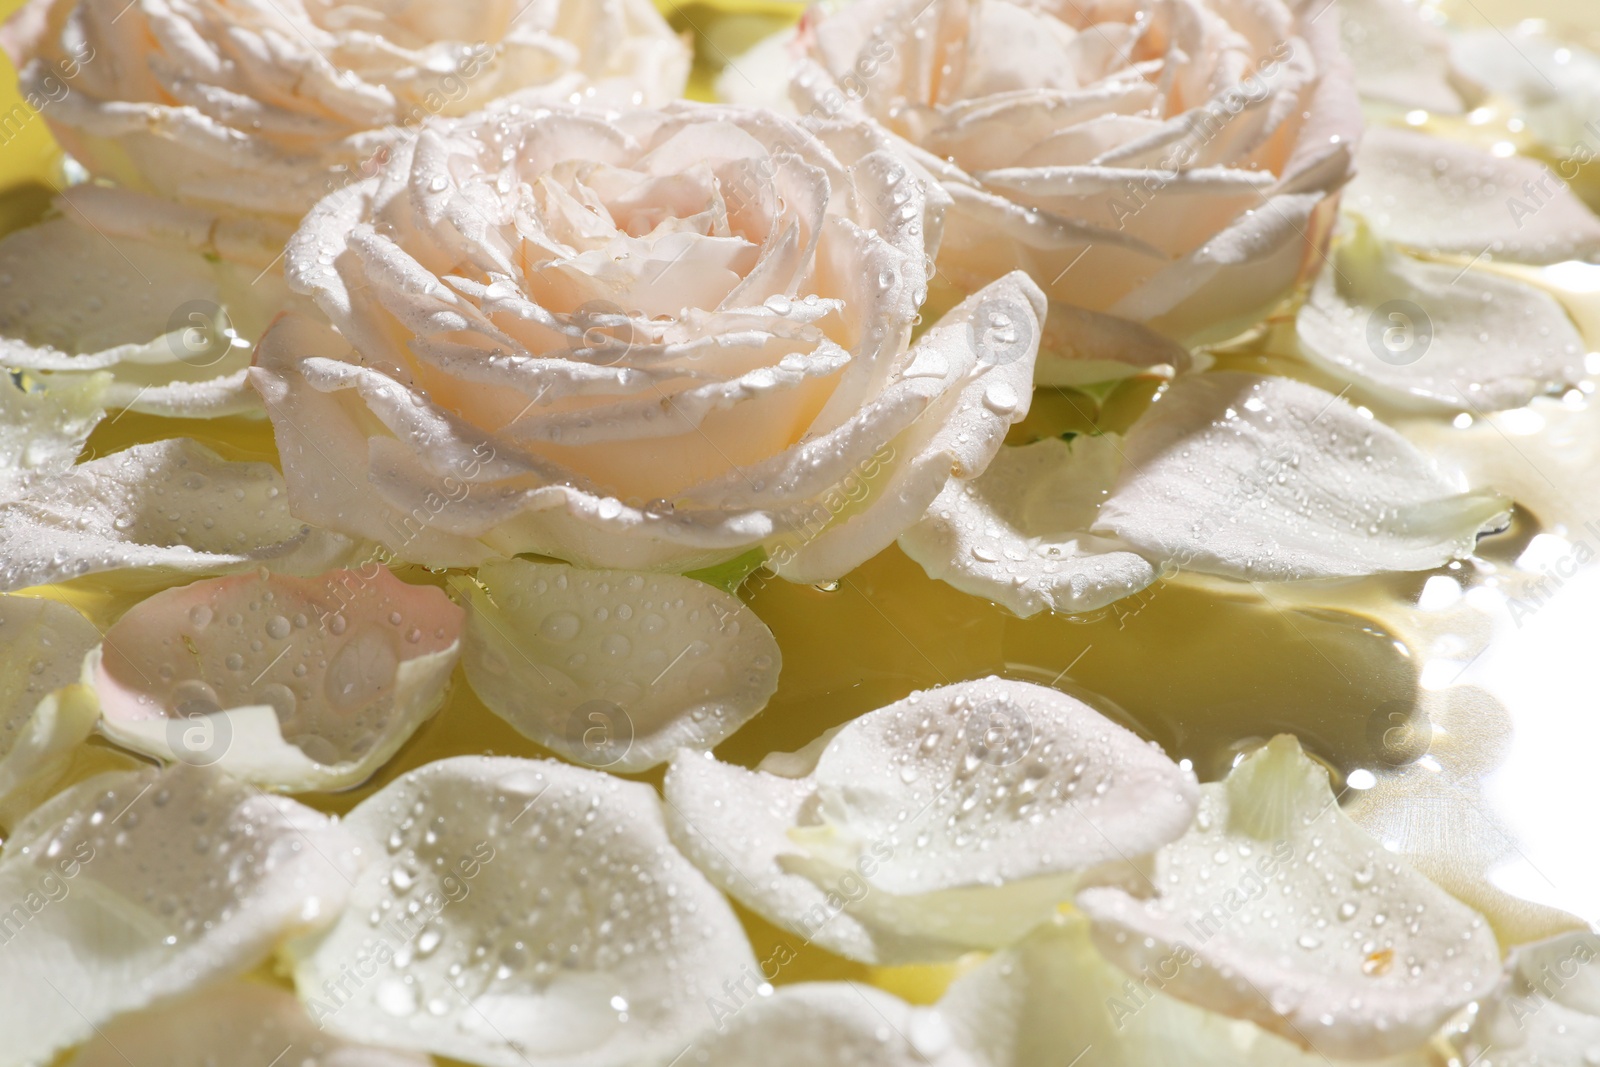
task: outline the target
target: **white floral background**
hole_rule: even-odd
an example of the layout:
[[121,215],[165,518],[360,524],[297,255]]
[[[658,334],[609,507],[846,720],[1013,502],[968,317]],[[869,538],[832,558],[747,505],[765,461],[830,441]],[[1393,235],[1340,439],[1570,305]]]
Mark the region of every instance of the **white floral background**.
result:
[[1571,1065],[1600,1057],[1600,873],[1589,853],[1600,443],[1600,17],[1577,0],[854,0],[805,8],[782,0],[640,1],[27,0],[0,30],[15,72],[0,103],[0,938],[0,1065],[639,1065],[828,1063],[997,1067],[1198,1064]]

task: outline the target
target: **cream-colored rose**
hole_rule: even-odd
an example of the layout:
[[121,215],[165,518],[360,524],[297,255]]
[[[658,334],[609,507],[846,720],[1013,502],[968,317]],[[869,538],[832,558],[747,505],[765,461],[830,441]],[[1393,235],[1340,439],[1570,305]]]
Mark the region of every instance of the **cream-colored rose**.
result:
[[170,197],[297,217],[331,189],[371,174],[391,143],[408,139],[428,117],[462,115],[490,104],[544,106],[589,101],[610,106],[656,106],[680,95],[689,68],[689,51],[647,0],[447,0],[402,0],[360,5],[311,0],[33,0],[7,25],[3,42],[20,70],[23,93],[49,102],[42,110],[61,143],[95,174]]
[[297,516],[384,543],[401,558],[466,566],[496,554],[539,553],[601,568],[697,568],[762,548],[772,566],[797,581],[837,577],[889,545],[951,481],[980,473],[1028,406],[1043,295],[1021,272],[1003,277],[956,308],[911,344],[946,203],[870,125],[821,120],[799,125],[768,112],[683,104],[611,118],[574,111],[484,116],[429,126],[374,178],[318,204],[288,248],[289,285],[313,297],[332,324],[286,316],[260,342],[252,375],[272,417]]
[[967,292],[1013,269],[1025,269],[1053,300],[1148,323],[1186,341],[1227,335],[1265,314],[1321,261],[1317,251],[1331,218],[1330,196],[1347,180],[1360,117],[1347,66],[1339,51],[1338,14],[1326,0],[1199,0],[1161,5],[1115,0],[859,0],[829,15],[815,8],[799,28],[792,95],[803,115],[867,115],[906,141],[919,162],[940,179],[954,201],[938,263],[940,273]]

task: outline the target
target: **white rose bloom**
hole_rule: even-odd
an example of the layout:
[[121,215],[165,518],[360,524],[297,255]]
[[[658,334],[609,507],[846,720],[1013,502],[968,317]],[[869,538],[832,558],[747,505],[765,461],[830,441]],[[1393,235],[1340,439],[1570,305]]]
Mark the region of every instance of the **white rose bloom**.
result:
[[94,174],[176,198],[297,217],[331,189],[372,172],[390,143],[409,138],[428,117],[462,115],[491,104],[552,104],[589,100],[613,106],[658,105],[680,95],[689,67],[689,51],[647,0],[558,0],[536,4],[507,0],[404,4],[349,5],[317,0],[33,0],[8,25],[4,43],[20,70],[22,90],[50,101],[44,113],[61,144]]
[[302,216],[319,198],[375,172],[397,142],[413,139],[424,120],[483,108],[590,101],[614,106],[663,103],[681,94],[690,52],[647,0],[562,0],[541,4],[496,0],[443,4],[340,5],[318,0],[31,0],[0,29],[0,42],[20,71],[20,95],[46,119],[60,143],[94,174],[124,187],[77,186],[56,201],[60,217],[0,240],[0,365],[54,375],[111,370],[105,405],[164,415],[207,417],[254,409],[259,402],[243,381],[251,347],[271,317],[292,304],[280,281],[280,251]]
[[661,569],[706,567],[761,547],[781,574],[805,582],[837,577],[889,545],[952,480],[977,476],[1027,409],[1044,296],[1022,273],[1005,276],[955,309],[911,344],[946,198],[923,185],[882,134],[863,124],[817,121],[805,126],[766,112],[682,104],[606,118],[572,111],[492,115],[428,127],[374,178],[317,205],[289,247],[288,283],[313,298],[337,330],[305,316],[282,318],[259,345],[253,377],[274,422],[295,512],[304,519],[384,542],[401,558],[469,566],[493,555],[534,552],[594,567]]
[[[791,93],[802,115],[866,115],[897,135],[954,198],[938,263],[940,273],[966,292],[1014,269],[1026,270],[1054,300],[1150,324],[1165,334],[1188,340],[1222,338],[1260,319],[1319,265],[1336,192],[1348,178],[1361,119],[1348,65],[1339,50],[1338,13],[1326,2],[1272,0],[1240,5],[1219,0],[1150,5],[1119,0],[862,0],[802,23]],[[728,75],[725,87],[769,83]]]

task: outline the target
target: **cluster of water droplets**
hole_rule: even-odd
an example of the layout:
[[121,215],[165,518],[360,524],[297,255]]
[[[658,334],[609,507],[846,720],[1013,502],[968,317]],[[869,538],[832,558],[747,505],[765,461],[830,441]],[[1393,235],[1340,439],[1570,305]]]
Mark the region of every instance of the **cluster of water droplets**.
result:
[[418,1031],[440,1029],[517,1049],[590,1048],[604,1044],[629,1023],[646,1023],[674,999],[675,960],[685,947],[708,935],[693,912],[677,902],[681,860],[638,817],[636,787],[559,766],[519,760],[473,760],[474,774],[432,765],[391,786],[356,814],[355,820],[382,842],[355,904],[365,915],[349,938],[334,938],[335,954],[319,960],[319,973],[346,973],[355,961],[373,957],[385,962],[361,993],[381,1015]]

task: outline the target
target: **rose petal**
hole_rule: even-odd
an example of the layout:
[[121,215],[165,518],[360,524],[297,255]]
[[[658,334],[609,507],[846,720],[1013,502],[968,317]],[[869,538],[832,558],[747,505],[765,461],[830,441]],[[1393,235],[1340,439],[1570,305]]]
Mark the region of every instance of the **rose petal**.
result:
[[1593,159],[1596,148],[1591,127],[1600,102],[1600,56],[1567,33],[1573,11],[1551,22],[1529,19],[1516,24],[1470,29],[1458,26],[1449,41],[1455,65],[1470,77],[1516,105],[1516,113],[1533,135],[1553,149],[1566,167],[1581,167]]
[[1508,502],[1490,491],[1461,492],[1403,438],[1334,395],[1297,381],[1232,372],[1182,376],[1131,430],[1124,445],[1124,467],[1109,498],[1101,506],[1095,532],[1114,533],[1151,561],[1246,580],[1287,580],[1429,569],[1471,552],[1479,531],[1503,524]]
[[1039,927],[1018,945],[993,956],[955,980],[936,1007],[958,1040],[985,1067],[1056,1067],[1078,1055],[1076,1067],[1134,1067],[1146,1064],[1182,1064],[1188,1067],[1327,1067],[1358,1062],[1376,1067],[1429,1067],[1437,1061],[1427,1050],[1387,1058],[1333,1059],[1317,1051],[1309,1052],[1252,1024],[1209,1012],[1169,995],[1165,989],[1180,961],[1177,956],[1163,969],[1132,976],[1103,959],[1092,942],[1087,920],[1073,912]]
[[968,949],[1003,946],[1049,915],[1089,869],[1142,856],[1183,831],[1198,796],[1192,776],[1129,733],[1069,696],[1038,686],[992,678],[926,691],[857,719],[793,758],[770,757],[764,766],[783,773],[746,770],[682,752],[671,764],[665,785],[673,840],[727,892],[769,920],[846,957],[877,963],[952,959]]
[[24,389],[10,374],[0,383],[0,498],[16,492],[25,472],[58,474],[71,467],[93,429],[105,415],[104,398],[111,380],[109,374],[97,373],[75,382],[66,381]]
[[135,606],[107,631],[101,648],[85,665],[85,681],[94,686],[104,717],[101,728],[112,740],[159,759],[217,766],[243,780],[284,791],[343,789],[369,778],[439,707],[458,653],[463,613],[440,589],[404,584],[378,564],[332,572],[312,579],[256,574],[205,580],[157,594]]
[[930,575],[966,592],[998,602],[1024,618],[1045,609],[1065,613],[1094,610],[1147,587],[1157,577],[1150,563],[1113,540],[1088,533],[1123,461],[1118,437],[1081,435],[1068,442],[1052,438],[1019,448],[1003,448],[980,477],[967,481],[952,480],[931,506],[925,519],[900,536],[898,545]]
[[[133,1015],[122,1016],[104,1027],[66,1062],[66,1067],[126,1067],[130,1064],[162,1063],[168,1067],[216,1067],[221,1063],[266,1064],[292,1050],[297,1056],[314,1056],[310,1063],[339,1067],[431,1067],[432,1061],[425,1056],[353,1044],[328,1036],[314,1026],[293,994],[257,981],[235,980],[214,985],[192,996]],[[307,1067],[307,1059],[296,1059],[294,1064]]]
[[805,1067],[822,1062],[841,1067],[974,1067],[974,1060],[955,1044],[946,1021],[933,1009],[912,1006],[881,990],[856,982],[806,982],[752,995],[742,989],[709,998],[707,1002],[718,1032],[696,1040],[694,1058],[685,1061],[704,1067],[744,1067],[755,1062],[775,1067]]
[[1193,362],[1188,349],[1138,323],[1052,300],[1044,326],[1034,380],[1036,386],[1079,386],[1126,378],[1142,372],[1171,375],[1189,370]]
[[377,861],[362,874],[343,918],[323,939],[296,950],[295,981],[309,1013],[323,1029],[352,1038],[499,1067],[566,1064],[605,1065],[668,1061],[708,1022],[704,998],[756,966],[743,932],[727,903],[669,843],[652,788],[551,761],[463,756],[430,764],[400,778],[357,806],[343,824],[366,842]]
[[17,827],[0,862],[0,896],[15,905],[5,916],[0,992],[8,1011],[6,1061],[20,1064],[49,1059],[52,1053],[92,1036],[108,1019],[199,988],[211,981],[246,972],[264,960],[280,938],[324,922],[341,909],[358,864],[355,842],[328,818],[285,798],[271,798],[213,771],[178,765],[162,773],[152,769],[101,775],[56,796]]
[[1419,251],[1474,256],[1491,255],[1525,263],[1547,264],[1570,259],[1600,259],[1600,221],[1553,172],[1535,161],[1521,156],[1500,157],[1466,144],[1413,131],[1377,127],[1368,131],[1358,155],[1358,174],[1344,194],[1344,206],[1365,218],[1380,237]]
[[914,523],[951,480],[971,478],[982,471],[997,453],[1010,426],[1026,417],[1031,398],[1034,358],[1046,303],[1042,293],[1022,272],[1013,272],[972,295],[943,317],[913,346],[900,370],[901,380],[933,400],[912,426],[891,442],[894,456],[883,479],[865,505],[796,544],[769,551],[777,572],[793,582],[834,580],[874,556]]
[[1600,940],[1591,932],[1576,932],[1513,948],[1506,962],[1504,977],[1491,995],[1483,999],[1471,1029],[1462,1045],[1462,1054],[1490,1067],[1553,1067],[1584,1062],[1600,1040],[1600,985],[1592,965],[1600,951]]
[[1297,319],[1297,333],[1304,353],[1336,375],[1367,387],[1403,406],[1442,406],[1458,410],[1498,410],[1521,407],[1535,395],[1559,391],[1582,380],[1587,343],[1560,304],[1548,293],[1499,275],[1416,259],[1375,238],[1356,216],[1350,231],[1334,253],[1333,269],[1322,273]]
[[512,560],[483,565],[476,574],[464,661],[469,682],[485,704],[530,738],[575,762],[631,774],[667,761],[679,747],[709,751],[761,710],[777,687],[782,655],[769,629],[738,598],[691,578],[620,571],[588,571],[561,565]]
[[97,717],[92,700],[81,699],[88,694],[70,694],[52,700],[57,691],[76,682],[83,656],[100,641],[100,633],[91,622],[68,605],[52,600],[0,594],[0,713],[0,801],[58,769],[57,758],[88,736]]
[[1420,109],[1444,115],[1460,115],[1465,109],[1464,92],[1451,64],[1451,41],[1437,25],[1423,17],[1418,8],[1403,0],[1340,0],[1338,13],[1342,40],[1354,66],[1357,89],[1364,98],[1407,109]]
[[259,409],[259,400],[245,389],[242,376],[254,338],[291,298],[279,276],[263,276],[285,234],[234,233],[247,225],[121,190],[86,185],[57,201],[65,215],[0,238],[0,346],[0,364],[50,375],[107,370],[115,377],[105,395],[105,406],[180,417],[212,417]]
[[1110,314],[1147,321],[1168,335],[1189,338],[1189,343],[1226,339],[1271,312],[1289,293],[1293,279],[1299,276],[1303,262],[1316,255],[1310,245],[1317,230],[1316,213],[1324,208],[1327,193],[1318,191],[1261,197],[1253,207],[1192,252],[1167,267],[1111,305]]
[[1340,810],[1323,767],[1306,756],[1293,736],[1281,735],[1237,765],[1224,783],[1203,786],[1200,810],[1190,833],[1157,852],[1152,882],[1159,896],[1144,901],[1115,886],[1086,889],[1077,896],[1102,951],[1132,975],[1159,967],[1164,977],[1178,952],[1189,956],[1162,992],[1237,1018],[1248,1019],[1309,1049],[1349,1058],[1391,1055],[1418,1048],[1461,1006],[1489,989],[1499,975],[1499,951],[1487,921],[1382,848]]
[[214,573],[240,570],[269,561],[281,570],[317,573],[351,548],[344,537],[309,528],[288,514],[281,476],[265,463],[229,463],[195,441],[179,438],[145,444],[73,467],[60,475],[29,478],[17,499],[0,500],[0,590],[11,590],[103,572],[132,569],[162,573]]

